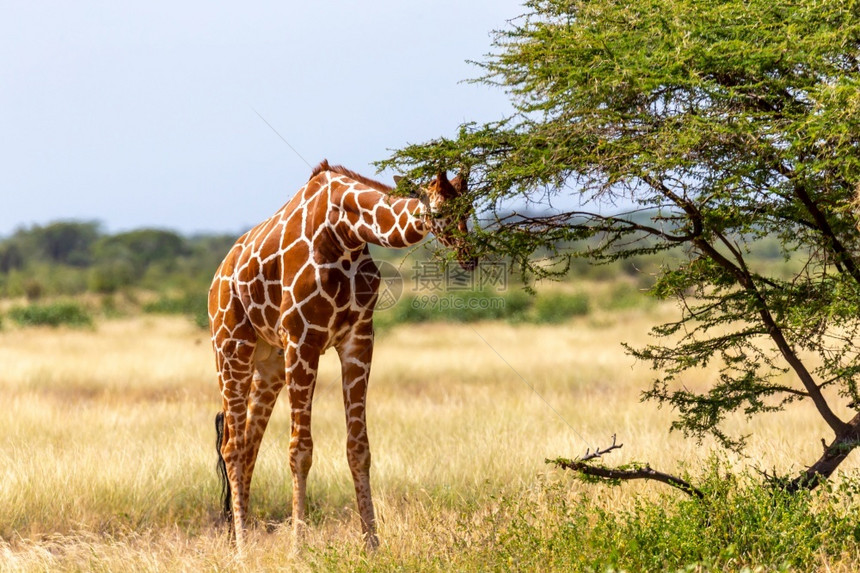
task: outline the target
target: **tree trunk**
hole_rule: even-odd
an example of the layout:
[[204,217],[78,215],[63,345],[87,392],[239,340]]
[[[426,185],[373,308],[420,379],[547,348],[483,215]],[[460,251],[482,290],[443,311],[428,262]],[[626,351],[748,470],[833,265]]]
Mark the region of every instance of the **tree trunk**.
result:
[[794,492],[803,489],[813,489],[830,477],[835,470],[855,447],[860,446],[860,414],[857,414],[847,423],[845,429],[839,433],[830,445],[826,445],[824,452],[818,460],[804,472],[789,483],[787,490]]

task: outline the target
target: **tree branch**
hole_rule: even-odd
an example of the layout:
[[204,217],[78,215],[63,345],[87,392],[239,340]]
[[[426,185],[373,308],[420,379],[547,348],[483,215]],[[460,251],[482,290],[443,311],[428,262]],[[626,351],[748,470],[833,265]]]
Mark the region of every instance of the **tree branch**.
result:
[[812,217],[816,227],[822,234],[835,254],[838,261],[844,265],[850,275],[860,284],[860,271],[851,254],[836,235],[826,216],[821,210],[818,205],[809,194],[805,187],[798,182],[796,172],[781,162],[776,162],[777,171],[793,183],[793,193]]
[[533,230],[537,228],[567,228],[571,226],[570,220],[578,217],[611,225],[624,225],[628,231],[640,231],[663,239],[670,242],[677,243],[689,242],[695,238],[696,234],[675,235],[659,229],[615,216],[605,216],[590,212],[571,211],[552,215],[535,217],[515,212],[496,221],[502,223],[506,219],[517,217],[519,219],[508,223],[504,222],[504,226],[508,228],[519,227],[527,227]]
[[686,481],[676,476],[655,470],[648,465],[633,464],[629,467],[607,468],[609,467],[591,465],[589,462],[613,450],[622,448],[623,444],[616,444],[616,435],[612,436],[612,445],[602,450],[598,448],[593,452],[586,451],[585,456],[572,460],[561,458],[551,460],[547,459],[545,463],[552,463],[563,469],[570,469],[585,475],[606,480],[622,480],[645,479],[661,482],[676,488],[693,497],[704,499],[704,493]]

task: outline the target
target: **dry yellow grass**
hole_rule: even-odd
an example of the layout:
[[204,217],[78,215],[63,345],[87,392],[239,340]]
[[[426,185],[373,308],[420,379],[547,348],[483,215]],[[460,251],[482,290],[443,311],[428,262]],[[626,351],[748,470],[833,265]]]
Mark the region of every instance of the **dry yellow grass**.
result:
[[[292,548],[286,522],[289,510],[288,409],[286,397],[279,403],[262,447],[252,494],[252,512],[258,519],[248,563],[235,564],[225,531],[218,525],[213,418],[220,404],[208,336],[182,319],[138,318],[99,323],[94,330],[8,329],[0,333],[0,389],[5,403],[0,423],[0,571],[71,570],[129,571],[266,569],[299,570],[311,567],[307,551]],[[540,500],[546,482],[567,481],[573,498],[588,487],[545,465],[544,457],[575,456],[589,447],[605,446],[614,432],[625,446],[608,461],[619,464],[636,458],[669,472],[696,468],[712,448],[667,431],[672,412],[639,402],[639,394],[654,374],[624,354],[619,342],[646,343],[648,327],[673,312],[669,306],[607,314],[597,313],[555,327],[494,323],[463,325],[434,324],[396,328],[378,337],[369,398],[369,428],[374,459],[373,478],[383,548],[393,555],[414,556],[451,550],[446,537],[469,506],[471,518],[492,512],[497,496],[522,496]],[[333,544],[361,549],[351,481],[345,458],[345,430],[336,357],[330,352],[322,361],[314,408],[315,454],[309,489],[312,516],[305,548],[320,551]],[[798,406],[787,413],[755,420],[748,460],[736,460],[788,473],[816,456],[827,430],[812,409]],[[601,491],[601,504],[624,508],[634,492],[648,496],[661,485],[634,483]],[[695,387],[713,373],[685,382]],[[841,470],[854,471],[858,465],[851,460]]]

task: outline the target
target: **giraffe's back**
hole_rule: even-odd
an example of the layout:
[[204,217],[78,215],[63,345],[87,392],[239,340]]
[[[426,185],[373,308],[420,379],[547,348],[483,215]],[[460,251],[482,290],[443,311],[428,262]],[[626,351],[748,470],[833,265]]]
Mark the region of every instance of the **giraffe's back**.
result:
[[[350,251],[332,237],[327,222],[329,188],[314,178],[302,189],[290,202],[268,219],[260,223],[239,239],[222,263],[210,294],[210,317],[219,311],[229,313],[233,322],[246,321],[254,335],[277,347],[284,347],[284,334],[294,337],[304,337],[305,342],[324,349],[335,344],[351,325],[367,317],[373,306],[376,286],[375,267],[366,248]],[[356,294],[356,276],[360,276],[360,291]]]

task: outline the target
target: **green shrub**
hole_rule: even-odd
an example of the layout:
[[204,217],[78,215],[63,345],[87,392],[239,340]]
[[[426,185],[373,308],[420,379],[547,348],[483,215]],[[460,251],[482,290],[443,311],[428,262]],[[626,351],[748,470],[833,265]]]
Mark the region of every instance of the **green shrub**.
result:
[[421,304],[421,297],[407,296],[402,299],[390,309],[381,312],[376,314],[386,313],[383,315],[391,324],[410,323],[419,323],[433,320],[433,315],[432,308],[428,305]]
[[130,263],[126,261],[112,261],[100,263],[89,269],[89,274],[87,283],[88,289],[94,292],[105,294],[111,294],[125,287],[131,286],[134,282],[134,270]]
[[180,296],[172,296],[164,295],[155,301],[145,304],[142,309],[146,313],[156,314],[185,315],[189,316],[197,326],[204,328],[208,326],[208,294],[204,289],[199,292],[195,291],[187,292]]
[[654,302],[654,298],[649,296],[636,286],[624,281],[622,281],[613,286],[609,293],[605,303],[605,308],[609,310],[621,310],[635,308],[652,306]]
[[504,319],[511,323],[516,323],[525,322],[530,320],[529,314],[535,302],[535,297],[520,289],[506,291],[504,294],[505,312]]
[[534,321],[538,323],[545,323],[552,324],[564,322],[573,317],[587,315],[590,310],[590,301],[588,295],[584,293],[572,293],[553,292],[538,295],[534,304]]
[[8,317],[13,321],[22,326],[59,326],[64,325],[78,327],[90,326],[94,323],[92,316],[84,306],[75,302],[68,301],[43,304],[33,304],[23,307],[15,307],[9,310]]
[[855,570],[860,557],[860,507],[858,503],[858,482],[850,477],[843,486],[793,494],[775,488],[750,475],[737,475],[715,466],[691,480],[705,493],[705,499],[691,498],[668,487],[657,495],[645,495],[630,486],[622,494],[630,501],[621,507],[605,502],[607,486],[595,484],[584,488],[571,488],[569,477],[497,496],[492,512],[463,508],[463,516],[446,535],[437,537],[438,548],[448,548],[444,561],[425,561],[430,551],[416,555],[383,547],[369,565],[351,546],[331,544],[326,551],[313,555],[315,569],[350,571],[429,570],[484,571],[694,571],[698,572]]

